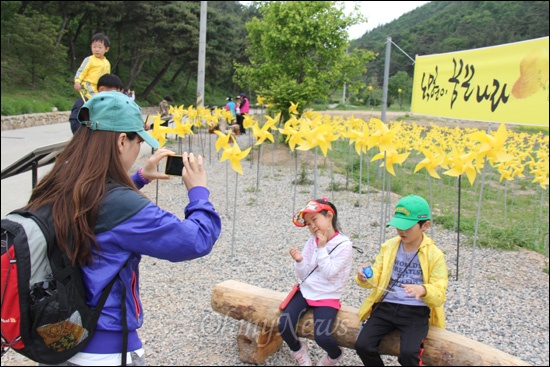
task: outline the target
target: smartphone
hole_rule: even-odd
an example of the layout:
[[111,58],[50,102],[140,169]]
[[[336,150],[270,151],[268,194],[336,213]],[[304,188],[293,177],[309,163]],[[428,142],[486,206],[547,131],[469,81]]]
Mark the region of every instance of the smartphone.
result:
[[167,159],[165,169],[165,174],[177,176],[181,176],[182,175],[183,165],[183,160],[181,155],[169,155],[171,156],[167,156]]

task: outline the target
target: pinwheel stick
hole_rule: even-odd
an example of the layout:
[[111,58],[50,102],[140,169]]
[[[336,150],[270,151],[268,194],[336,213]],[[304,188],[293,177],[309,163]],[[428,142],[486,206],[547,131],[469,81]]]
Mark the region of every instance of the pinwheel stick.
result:
[[433,200],[433,191],[432,193],[433,182],[432,184],[433,179],[431,175],[427,175],[429,176],[429,182],[430,202],[430,218],[432,218],[432,221],[430,229],[430,235],[433,240],[434,237],[434,224],[432,216]]
[[258,158],[257,169],[257,176],[256,195],[256,204],[255,202],[256,206],[258,202],[259,190],[260,180],[261,162],[262,158],[263,144],[261,144],[259,148]]
[[360,162],[359,169],[359,183],[358,208],[359,212],[358,219],[357,224],[358,222],[358,238],[360,241],[361,235],[361,229],[362,225],[361,220],[361,207],[362,187],[362,178],[363,160],[362,155],[363,157],[363,152],[361,149],[359,157]]
[[[381,183],[382,181],[381,200],[381,207],[380,214],[381,212],[380,223],[379,244],[379,249],[384,241],[383,238],[385,237],[384,234],[384,229],[385,227],[383,223],[386,216],[385,210],[386,206],[384,204],[385,182],[386,169],[382,169],[382,178]],[[384,152],[384,158],[383,165],[382,167],[386,168],[386,152]],[[380,165],[379,168],[380,170]]]
[[317,198],[317,188],[318,164],[318,147],[315,147],[314,160],[314,190],[313,197],[316,198]]
[[474,262],[475,256],[475,250],[477,242],[477,238],[479,225],[480,212],[481,208],[481,203],[483,195],[483,191],[486,171],[487,156],[484,156],[484,162],[482,172],[482,179],[481,181],[479,197],[477,210],[475,227],[473,243],[472,252],[468,282],[466,302],[466,307],[470,306],[469,305],[470,286],[473,273]]
[[226,215],[228,215],[229,199],[229,186],[228,175],[229,165],[229,161],[226,161]]
[[[392,213],[391,206],[391,175],[386,173],[387,180],[386,193],[386,200],[384,201],[385,205],[384,213],[385,215],[382,227],[386,229],[385,224],[386,223],[390,220],[391,211]],[[386,231],[384,231],[383,242],[385,242],[386,236]]]
[[346,171],[346,183],[345,187],[347,191],[349,188],[349,182],[350,170],[351,162],[350,164],[351,154],[351,144],[349,144],[348,147],[348,155]]
[[334,175],[333,166],[332,151],[329,152],[330,156],[329,158],[330,162],[331,181],[331,201],[334,202]]
[[298,152],[296,151],[294,151],[294,155],[295,157],[294,162],[295,160],[295,164],[294,187],[293,200],[292,209],[293,214],[295,210],[296,194],[297,189],[298,173]]
[[370,200],[369,202],[370,188],[370,163],[369,156],[367,153],[367,160],[366,158],[367,166],[367,199],[366,208],[370,207],[369,206]]
[[208,152],[209,160],[209,164],[211,164],[212,157],[211,156],[211,150],[212,146],[211,141],[211,135],[209,132],[208,137]]
[[457,178],[458,189],[458,193],[457,214],[457,249],[456,270],[456,279],[458,282],[459,266],[459,259],[460,237],[460,224],[461,202],[461,176],[460,174]]
[[236,173],[235,187],[234,206],[233,216],[232,235],[232,239],[231,256],[234,257],[234,253],[235,233],[236,218],[237,212],[236,208],[237,210],[238,184],[238,179],[239,173]]

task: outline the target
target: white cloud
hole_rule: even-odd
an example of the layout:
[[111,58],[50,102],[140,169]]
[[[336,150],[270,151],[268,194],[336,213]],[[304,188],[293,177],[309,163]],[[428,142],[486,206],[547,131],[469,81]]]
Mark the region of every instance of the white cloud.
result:
[[[398,18],[402,15],[416,8],[429,2],[430,1],[344,1],[346,11],[351,12],[355,3],[359,4],[361,13],[366,17],[368,21],[367,23],[363,23],[350,27],[349,32],[350,40],[356,39],[361,37],[368,31],[378,26],[379,25],[388,23]],[[249,5],[252,1],[239,1],[244,5]]]
[[349,32],[350,38],[351,40],[359,38],[364,35],[367,31],[371,30],[382,24],[386,24],[398,18],[402,15],[416,8],[429,2],[430,1],[346,1],[346,10],[351,13],[354,3],[360,4],[360,12],[367,18],[368,22],[360,24],[350,27]]

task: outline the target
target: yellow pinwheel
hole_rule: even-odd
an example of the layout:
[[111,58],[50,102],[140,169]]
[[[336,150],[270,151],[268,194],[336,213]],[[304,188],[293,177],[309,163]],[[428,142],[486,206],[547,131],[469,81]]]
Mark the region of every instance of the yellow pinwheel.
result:
[[250,129],[256,122],[256,121],[251,115],[247,114],[243,114],[244,118],[243,123],[243,127],[246,129]]
[[377,146],[381,152],[395,152],[396,150],[393,144],[394,132],[389,129],[380,119],[372,118],[370,122],[375,124],[376,128],[372,134],[369,138],[369,149],[374,146]]
[[458,149],[454,146],[450,159],[450,169],[442,173],[450,176],[457,177],[463,174],[466,174],[468,178],[471,185],[474,184],[477,172],[473,162],[476,156],[475,152],[461,154]]
[[295,104],[291,101],[290,102],[289,113],[294,114],[299,114],[298,110],[297,110],[299,102]]
[[220,161],[222,162],[226,160],[229,160],[231,168],[239,174],[243,175],[243,172],[241,164],[241,160],[245,158],[249,154],[251,147],[247,148],[245,151],[241,151],[241,150],[237,142],[234,142],[233,147],[225,148],[222,154]]
[[272,129],[274,129],[281,116],[281,112],[279,112],[276,116],[272,118],[272,117],[268,115],[264,115],[266,119],[266,123],[264,124],[269,124],[269,128]]
[[183,104],[177,107],[170,107],[170,111],[169,111],[173,116],[173,120],[177,123],[181,122],[181,121],[185,115],[184,105]]
[[542,189],[546,190],[546,189],[549,184],[549,178],[548,173],[547,171],[545,175],[542,175],[544,174],[539,175],[538,174],[532,182],[533,183],[539,183]]
[[302,139],[302,135],[300,131],[299,132],[299,127],[300,123],[299,122],[293,114],[290,119],[286,121],[283,128],[278,131],[287,137],[285,141],[289,144],[289,148],[293,151],[297,145],[301,143]]
[[235,141],[234,138],[230,132],[226,134],[225,134],[218,130],[214,130],[214,133],[218,135],[218,138],[215,143],[215,148],[218,153],[222,148],[225,149],[230,148],[231,146],[229,141],[231,140]]
[[[323,124],[312,129],[309,124],[301,124],[302,141],[301,141],[296,149],[306,151],[314,148],[318,146],[320,147],[322,151],[324,156],[326,157],[328,149],[331,149],[331,142],[334,138],[331,127],[327,124]],[[313,125],[315,120],[310,123]]]
[[189,123],[187,123],[175,122],[175,125],[173,129],[174,133],[178,135],[179,137],[183,138],[187,135],[194,135],[194,133],[192,130],[193,125]]
[[427,149],[421,149],[421,150],[425,157],[422,161],[418,163],[414,170],[414,174],[415,173],[424,167],[430,175],[430,176],[440,180],[440,177],[436,170],[436,168],[442,165],[445,159],[445,154],[440,147],[435,146],[433,149],[434,151]]
[[266,99],[266,97],[261,97],[259,94],[257,97],[257,103],[258,105],[263,106]]
[[349,139],[349,145],[355,143],[355,149],[358,155],[361,155],[361,153],[366,153],[368,145],[370,132],[368,124],[364,120],[360,119],[356,119],[352,116],[351,121],[352,126],[356,124],[359,125],[356,129],[351,130],[344,135]]
[[[533,179],[532,183],[539,183],[542,189],[546,190],[549,183],[549,172],[548,151],[546,148],[546,157],[540,159],[532,164],[532,169],[530,170],[530,174],[533,174],[535,178]],[[538,151],[537,154],[538,156]]]
[[174,133],[174,132],[173,128],[162,126],[161,125],[164,121],[160,118],[160,113],[159,113],[155,116],[153,124],[153,129],[148,131],[149,134],[159,141],[160,148],[164,146],[166,142],[166,135],[170,133]]
[[478,150],[478,155],[481,157],[487,156],[487,158],[492,165],[498,162],[503,162],[512,159],[512,156],[506,152],[505,146],[504,146],[508,136],[505,125],[503,122],[494,135],[489,135],[481,131],[466,135],[466,137],[481,143]]
[[189,120],[194,122],[198,115],[198,111],[191,105],[190,105],[187,110],[187,113]]
[[259,145],[263,143],[266,139],[271,140],[269,141],[274,142],[274,138],[273,136],[269,131],[271,125],[269,123],[265,123],[260,129],[257,122],[252,127],[252,134],[257,140],[255,144],[253,145]]
[[[400,154],[396,151],[387,151],[385,152],[381,152],[374,156],[371,160],[371,162],[376,160],[383,159],[385,155],[386,160],[385,165],[386,163],[386,170],[395,177],[395,173],[393,165],[396,164],[402,165],[402,164],[409,156],[410,152],[402,153]],[[380,165],[380,167],[383,167],[384,163],[383,161]]]

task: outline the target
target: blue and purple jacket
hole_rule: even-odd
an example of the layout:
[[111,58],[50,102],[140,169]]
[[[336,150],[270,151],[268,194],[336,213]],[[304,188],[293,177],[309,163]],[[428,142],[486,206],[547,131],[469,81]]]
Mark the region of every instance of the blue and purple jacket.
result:
[[[139,288],[139,265],[142,255],[177,262],[199,258],[210,253],[220,234],[222,221],[209,200],[209,192],[207,188],[198,186],[188,190],[189,202],[184,210],[185,220],[181,220],[175,215],[158,207],[145,197],[128,187],[116,187],[110,191],[100,211],[95,229],[96,238],[100,251],[93,247],[94,263],[81,268],[86,291],[87,304],[95,307],[103,290],[112,279],[118,276],[103,308],[93,337],[81,352],[104,354],[121,353],[123,340],[121,302],[124,282],[126,290],[125,297],[128,331],[128,351],[133,351],[143,347],[136,330],[143,324],[143,313]],[[139,190],[145,183],[137,173],[131,176]]]

